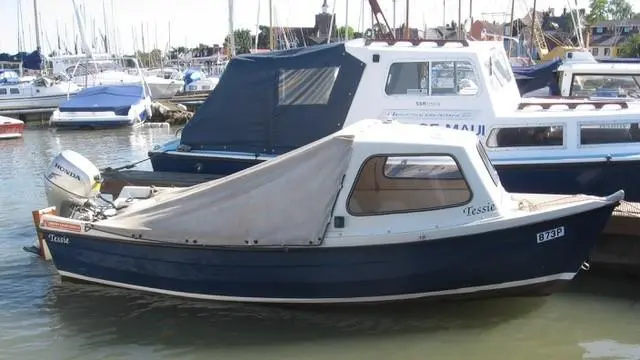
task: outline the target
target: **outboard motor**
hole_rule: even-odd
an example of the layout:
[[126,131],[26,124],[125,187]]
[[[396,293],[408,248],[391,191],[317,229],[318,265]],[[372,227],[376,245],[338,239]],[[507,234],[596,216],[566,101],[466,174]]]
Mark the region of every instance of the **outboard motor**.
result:
[[99,196],[102,179],[99,169],[85,157],[71,150],[64,150],[54,158],[52,162],[47,169],[44,177],[45,191],[49,206],[55,206],[59,216],[66,217],[71,217],[79,209],[88,205],[93,205]]

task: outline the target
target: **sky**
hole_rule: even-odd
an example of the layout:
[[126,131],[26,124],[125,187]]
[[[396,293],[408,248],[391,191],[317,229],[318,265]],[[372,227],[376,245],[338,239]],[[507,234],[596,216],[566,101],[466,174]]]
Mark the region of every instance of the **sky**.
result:
[[[114,27],[118,29],[119,48],[127,54],[142,48],[141,34],[144,27],[146,48],[157,44],[157,48],[166,49],[168,45],[193,47],[200,43],[221,45],[229,30],[228,0],[75,0],[79,5],[84,3],[86,16],[85,26],[90,36],[95,23],[96,32],[104,30],[103,3],[106,10],[108,32],[112,34]],[[18,36],[23,37],[26,50],[31,51],[35,49],[34,10],[34,0],[0,0],[0,52],[14,53],[18,51]],[[69,48],[73,48],[74,30],[79,35],[74,19],[73,0],[37,0],[42,36],[41,43],[46,53],[57,47],[57,31]],[[322,0],[272,0],[274,25],[287,26],[314,26],[314,14],[321,12]],[[448,22],[458,18],[458,0],[409,0],[410,17],[409,22],[412,27],[423,28],[425,23],[428,27],[443,25],[443,2],[445,9],[445,16]],[[268,0],[233,0],[234,29],[245,28],[255,32],[257,20],[262,24],[269,25]],[[473,5],[473,18],[499,22],[508,21],[511,0],[474,0]],[[347,22],[347,6],[348,10],[348,24],[358,30],[360,26],[362,0],[327,0],[330,13],[335,8],[336,25],[341,26]],[[537,0],[537,9],[555,8],[559,14],[568,0]],[[515,17],[522,16],[533,4],[533,0],[515,0]],[[393,25],[393,0],[378,0],[389,23]],[[406,0],[396,0],[396,26],[404,22]],[[369,27],[371,20],[369,4],[364,0],[365,28]],[[469,0],[461,0],[462,19],[469,17]],[[18,16],[19,3],[22,9],[23,35],[19,35]],[[589,0],[569,0],[580,7],[587,7]],[[635,12],[640,10],[640,0],[630,0]]]

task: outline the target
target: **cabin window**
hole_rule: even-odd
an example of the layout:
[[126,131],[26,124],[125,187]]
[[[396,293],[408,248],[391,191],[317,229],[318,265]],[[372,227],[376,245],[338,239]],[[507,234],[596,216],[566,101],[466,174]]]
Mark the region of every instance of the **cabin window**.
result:
[[608,144],[640,142],[640,134],[639,123],[616,123],[614,124],[584,124],[580,125],[580,144],[585,145]]
[[20,92],[18,88],[10,88],[10,94],[20,94]]
[[415,62],[395,63],[391,65],[386,82],[385,91],[387,95],[420,95],[424,96],[429,95],[435,96],[458,95],[476,95],[479,90],[479,82],[473,67],[469,61],[444,61],[442,62]]
[[624,98],[629,97],[636,98],[640,97],[640,76],[635,76],[631,74],[609,75],[593,75],[586,74],[582,75],[574,75],[572,80],[571,87],[570,96],[599,97],[607,97]]
[[491,130],[486,142],[488,148],[532,147],[564,146],[564,126],[531,126],[507,127],[496,127]]
[[608,48],[604,48],[604,56],[610,56],[610,48],[606,47]]
[[449,155],[405,156],[380,156],[370,157],[361,168],[348,200],[348,210],[351,215],[361,216],[424,211],[452,207],[464,204],[471,200],[472,193],[455,159]]
[[327,67],[325,68],[302,69],[288,70],[280,70],[278,78],[278,93],[279,105],[322,105],[327,104],[339,71],[339,67]]
[[6,95],[7,93],[7,92],[6,88],[0,88],[0,95]]
[[478,141],[477,145],[477,149],[480,156],[492,180],[497,187],[500,183],[500,180],[498,174],[490,160],[483,144],[479,141]]

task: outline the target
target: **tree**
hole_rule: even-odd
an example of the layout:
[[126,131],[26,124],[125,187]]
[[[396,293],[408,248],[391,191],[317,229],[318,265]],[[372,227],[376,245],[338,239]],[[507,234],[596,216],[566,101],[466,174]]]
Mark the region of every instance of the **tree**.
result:
[[640,35],[635,35],[628,39],[624,44],[621,49],[620,56],[627,58],[635,58],[640,57]]
[[607,14],[608,0],[591,0],[589,5],[590,11],[587,17],[587,21],[590,25],[594,25],[598,23],[607,19]]
[[627,20],[632,19],[634,15],[632,7],[626,0],[610,0],[607,7],[607,11],[610,16],[611,20]]
[[[252,40],[252,36],[250,30],[246,29],[239,29],[234,31],[234,37],[236,54],[241,54],[250,53],[251,48],[253,47]],[[230,38],[228,34],[224,41],[224,48],[228,49],[230,45]]]
[[345,38],[345,34],[349,36],[348,37],[349,39],[353,39],[355,36],[354,37],[355,32],[353,28],[350,26],[344,27],[346,26],[342,26],[337,29],[338,38],[339,37],[343,39]]

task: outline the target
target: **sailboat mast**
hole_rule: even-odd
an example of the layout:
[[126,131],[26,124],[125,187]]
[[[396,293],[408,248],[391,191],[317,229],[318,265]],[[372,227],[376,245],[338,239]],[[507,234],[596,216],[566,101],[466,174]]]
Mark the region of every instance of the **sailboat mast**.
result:
[[229,31],[229,47],[230,45],[229,53],[229,57],[235,56],[235,36],[234,32],[233,15],[233,0],[229,0],[228,3],[228,13],[229,17],[228,21]]
[[348,0],[345,0],[346,5],[345,12],[345,40],[349,40],[349,36],[348,31],[347,32],[349,22],[348,17],[348,11],[349,9]]
[[530,54],[533,54],[534,50],[534,42],[536,27],[535,28],[536,20],[536,0],[534,0],[533,3],[533,7],[531,19],[531,36],[530,43],[531,41],[530,48]]
[[[514,14],[515,0],[512,0],[511,4],[510,23],[509,27],[510,31],[509,37],[513,37],[514,32],[513,28],[514,18]],[[508,56],[511,57],[512,43],[513,42],[511,38],[509,42],[509,47]]]
[[[406,5],[405,24],[405,35],[404,33],[405,39],[409,39],[410,38],[409,33],[409,0],[406,0]],[[394,35],[395,37],[395,34]]]
[[39,26],[38,15],[37,4],[37,0],[34,0],[33,3],[34,8],[35,24],[35,32],[36,46],[36,50],[39,51],[41,50],[40,35]]
[[272,0],[269,0],[269,46],[270,50],[274,50],[274,42],[273,23],[273,14],[272,10],[273,10]]
[[105,5],[105,1],[103,0],[102,5],[103,16],[104,28],[104,36],[103,40],[105,49],[105,52],[108,53],[110,52],[110,49],[108,37],[109,32],[108,31],[108,25],[106,11]]

